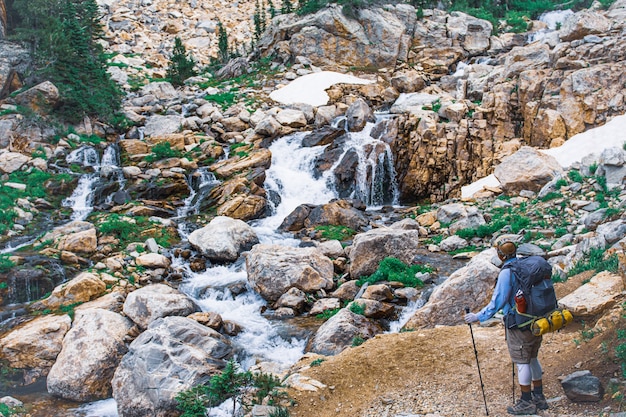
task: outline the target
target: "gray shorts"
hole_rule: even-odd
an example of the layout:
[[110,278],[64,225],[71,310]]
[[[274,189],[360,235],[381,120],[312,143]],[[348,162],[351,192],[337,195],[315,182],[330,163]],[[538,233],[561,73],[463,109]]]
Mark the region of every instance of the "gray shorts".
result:
[[542,341],[542,336],[534,336],[532,332],[528,330],[523,330],[512,328],[514,329],[507,329],[507,345],[512,361],[517,364],[528,364],[532,358],[537,358]]

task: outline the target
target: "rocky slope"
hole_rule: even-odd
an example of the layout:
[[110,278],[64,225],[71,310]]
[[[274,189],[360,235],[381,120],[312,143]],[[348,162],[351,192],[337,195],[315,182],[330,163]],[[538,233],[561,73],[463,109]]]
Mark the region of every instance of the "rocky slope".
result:
[[[205,74],[177,90],[166,82],[148,82],[164,75],[173,36],[180,36],[201,64],[208,63],[216,48],[215,24],[218,17],[238,42],[249,39],[253,2],[227,3],[146,1],[104,2],[108,49],[114,53],[110,73],[127,91],[124,113],[136,124],[122,136],[94,120],[87,120],[59,139],[45,123],[32,123],[16,106],[26,106],[46,117],[40,100],[53,104],[59,95],[49,82],[5,100],[0,122],[2,190],[13,205],[2,242],[36,239],[23,251],[2,257],[0,296],[4,305],[25,303],[6,324],[0,340],[0,355],[10,369],[19,369],[19,383],[26,385],[47,376],[47,391],[73,402],[115,397],[121,416],[174,415],[175,394],[214,375],[235,352],[232,339],[245,329],[215,313],[201,312],[189,296],[176,288],[190,271],[202,271],[216,264],[246,263],[246,279],[227,286],[229,294],[259,293],[267,304],[267,316],[280,319],[338,312],[312,333],[306,351],[327,355],[318,367],[275,371],[291,379],[294,415],[476,415],[482,406],[476,390],[474,362],[458,303],[476,310],[487,302],[499,265],[490,246],[502,234],[521,243],[526,253],[541,253],[550,259],[556,279],[562,280],[585,268],[612,271],[572,277],[559,289],[562,302],[577,315],[577,324],[547,339],[543,353],[549,394],[555,406],[543,415],[591,415],[620,408],[619,399],[580,406],[563,397],[556,378],[577,369],[588,369],[608,387],[612,377],[620,381],[617,330],[623,328],[626,150],[613,147],[565,169],[527,146],[553,146],[624,111],[624,0],[607,11],[582,11],[539,42],[527,44],[524,35],[493,37],[488,23],[462,14],[427,11],[422,21],[408,4],[363,11],[358,21],[348,19],[332,6],[305,18],[279,16],[259,43],[258,55],[272,62],[267,68],[236,59],[228,68],[235,79],[217,82]],[[356,199],[355,154],[346,153],[334,174],[341,198],[322,205],[303,204],[286,217],[280,227],[305,241],[301,248],[263,244],[246,221],[265,217],[275,198],[264,183],[273,158],[268,145],[290,132],[313,131],[302,140],[310,146],[329,145],[315,165],[320,173],[334,165],[345,143],[345,130],[329,126],[337,116],[346,116],[346,129],[357,133],[383,108],[395,115],[371,129],[379,143],[366,149],[375,160],[384,159],[390,147],[403,203],[430,196],[430,204],[370,212]],[[361,75],[373,84],[331,86],[328,105],[282,104],[269,100],[269,93],[290,80],[325,69],[343,70],[363,55]],[[502,329],[497,327],[475,330],[490,403],[500,411],[509,398],[501,388],[511,379],[503,357]],[[435,270],[421,290],[390,280],[370,284],[362,293],[356,281],[373,273],[387,256],[418,267],[428,258]],[[94,181],[96,193],[86,216],[74,221],[60,203],[86,177]],[[495,171],[503,187],[484,189],[470,201],[449,200],[465,183]],[[426,302],[405,325],[406,334],[382,334],[409,302],[420,299]],[[211,177],[210,187],[194,213],[179,214],[193,186]],[[11,69],[21,69],[23,52],[14,50],[2,78],[12,87]],[[453,253],[470,260],[443,272]],[[310,377],[327,386],[310,393],[303,377]],[[121,159],[105,163],[105,153],[119,149]],[[342,228],[342,237],[324,235],[328,227]],[[356,339],[370,339],[358,348],[350,348]],[[308,366],[315,355],[300,361]],[[158,385],[161,395],[150,395]]]

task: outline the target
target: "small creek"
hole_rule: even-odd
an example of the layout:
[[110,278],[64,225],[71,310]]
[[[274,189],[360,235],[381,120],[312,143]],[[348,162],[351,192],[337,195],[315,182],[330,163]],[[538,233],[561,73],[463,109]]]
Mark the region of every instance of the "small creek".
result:
[[[266,314],[266,302],[248,287],[245,263],[237,262],[231,265],[211,267],[202,272],[193,272],[185,259],[175,258],[172,266],[184,276],[179,289],[192,298],[203,310],[219,313],[223,318],[237,323],[243,329],[232,341],[236,351],[236,360],[246,369],[256,363],[267,362],[283,368],[289,367],[303,355],[307,339],[320,324],[319,320],[308,318],[297,318],[286,320],[275,320]],[[326,146],[301,147],[301,143],[305,133],[297,133],[276,140],[271,146],[272,164],[266,172],[265,188],[272,197],[272,215],[251,223],[261,242],[297,246],[301,243],[290,234],[280,234],[276,230],[285,217],[301,204],[321,205],[340,197],[335,187],[335,181],[330,171],[321,175],[315,173],[315,162]],[[359,158],[351,197],[368,202],[368,211],[380,218],[376,210],[398,206],[392,157],[387,143],[373,139],[369,134],[374,124],[369,124],[364,131],[348,135],[342,152],[354,152]],[[67,161],[89,167],[91,172],[83,174],[73,195],[64,203],[73,210],[72,220],[84,220],[93,209],[95,190],[109,182],[116,182],[115,190],[123,189],[116,147],[106,149],[101,160],[94,148],[86,147],[70,154]],[[45,383],[41,382],[25,390],[8,393],[30,405],[32,417],[53,415],[63,417],[117,417],[113,399],[86,404],[77,404],[52,397],[45,392]],[[198,213],[202,200],[219,181],[203,167],[188,177],[190,193],[173,218],[179,225],[178,230],[182,241],[186,240],[192,226],[185,221],[187,217]],[[416,254],[421,262],[429,263],[438,269],[438,284],[466,262],[449,256],[420,250]],[[419,300],[406,306],[398,321],[390,324],[390,331],[398,331],[421,304]],[[365,152],[364,149],[378,149],[378,152]]]

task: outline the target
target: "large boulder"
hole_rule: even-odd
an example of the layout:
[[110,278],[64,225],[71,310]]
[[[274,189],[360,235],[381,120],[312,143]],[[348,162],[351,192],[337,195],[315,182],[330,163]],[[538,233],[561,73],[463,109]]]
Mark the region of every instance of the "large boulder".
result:
[[99,399],[109,398],[111,394],[111,381],[116,368],[127,349],[125,343],[134,326],[130,320],[116,313],[97,308],[77,312],[72,329],[68,332],[63,341],[63,347],[49,373],[47,380],[47,386],[48,392],[56,396],[76,401],[91,401]]
[[217,332],[189,318],[175,316],[158,319],[145,331],[130,344],[128,351],[115,372],[112,382],[112,394],[117,403],[120,416],[129,417],[167,417],[175,415],[177,403],[175,398],[178,393],[205,382],[225,366],[225,361],[232,355],[232,349],[228,341]]
[[588,10],[584,10],[568,16],[563,23],[559,31],[559,36],[562,41],[567,42],[582,39],[586,36],[594,34],[601,35],[606,33],[611,28],[611,21],[602,15],[598,13]]
[[382,332],[383,330],[377,322],[362,315],[351,312],[348,308],[344,308],[324,323],[317,331],[312,339],[307,346],[306,351],[312,352],[324,355],[335,355],[352,345],[355,337],[359,337],[365,340],[369,339]]
[[382,227],[384,228],[373,229],[365,233],[359,234],[355,236],[349,252],[350,268],[350,275],[353,279],[357,279],[362,276],[373,274],[378,268],[380,261],[388,257],[394,257],[407,264],[411,264],[416,251],[419,246],[419,231]]
[[10,331],[0,339],[0,357],[6,361],[11,368],[24,369],[25,373],[24,380],[25,384],[30,384],[40,377],[47,375],[62,348],[62,341],[71,326],[71,318],[67,315],[48,315],[38,317],[27,323]]
[[482,252],[470,260],[467,265],[453,273],[445,282],[434,290],[429,300],[422,308],[418,309],[404,327],[408,329],[429,328],[438,325],[456,325],[462,322],[465,306],[475,311],[487,304],[490,299],[494,285],[500,270],[494,263],[496,256],[494,248]]
[[594,316],[601,313],[615,304],[621,295],[624,289],[624,282],[622,277],[607,271],[604,271],[592,277],[590,281],[578,288],[573,292],[564,297],[559,300],[559,305],[563,308],[568,309],[574,316],[581,317],[585,317]]
[[189,235],[188,242],[213,262],[232,262],[238,259],[242,252],[250,249],[259,242],[256,232],[244,221],[224,216],[217,216],[206,226],[200,229],[194,231]]
[[[408,52],[410,34],[416,20],[415,9],[407,5],[388,6],[384,8],[365,8],[360,10],[357,16],[350,18],[343,14],[341,5],[332,4],[314,13],[295,19],[293,14],[278,16],[258,44],[263,54],[270,55],[274,53],[287,59],[294,58],[298,55],[306,56],[315,66],[335,64],[350,66],[357,62],[363,67],[393,67],[397,60],[406,61]],[[284,49],[288,49],[289,57],[285,56]]]
[[58,243],[58,250],[65,251],[76,253],[87,253],[87,254],[95,252],[97,248],[97,233],[95,227],[92,227],[86,230],[83,230],[61,236]]
[[143,329],[147,328],[150,323],[157,319],[168,316],[186,316],[198,310],[197,306],[186,295],[175,289],[165,284],[154,284],[139,289],[130,293],[127,297],[124,303],[123,310],[124,314]]
[[0,40],[0,96],[4,97],[22,87],[22,83],[18,74],[24,74],[30,66],[32,61],[32,55],[26,47],[18,43],[6,41],[3,35]]
[[271,152],[267,149],[258,149],[251,152],[246,156],[241,158],[226,159],[213,165],[211,168],[217,175],[223,178],[228,178],[236,174],[255,168],[261,168],[266,169],[270,167],[271,163]]
[[337,225],[345,226],[358,231],[363,229],[368,224],[368,220],[363,211],[353,206],[349,200],[336,200],[329,203],[317,206],[313,206],[305,204],[299,206],[285,218],[279,227],[280,231],[290,231],[295,232],[305,228],[315,228],[316,226]]
[[602,400],[604,393],[604,388],[599,378],[591,374],[590,370],[583,370],[574,372],[566,376],[561,380],[561,384],[566,395],[572,402],[596,402]]
[[168,115],[164,116],[160,115],[152,115],[146,121],[144,132],[144,136],[162,136],[179,132],[182,128],[184,117],[173,115]]
[[18,170],[31,159],[29,156],[16,152],[2,152],[0,155],[0,173],[5,174],[9,174]]
[[87,302],[97,298],[104,294],[106,290],[106,283],[100,278],[99,274],[90,272],[81,272],[80,274],[68,281],[56,287],[48,297],[35,304],[33,308],[41,308],[40,305],[44,308],[53,309],[58,309],[60,306]]
[[44,82],[33,87],[19,94],[15,97],[15,102],[20,105],[28,107],[38,114],[47,114],[56,106],[59,100],[60,96],[58,88],[51,81],[44,81]]
[[514,193],[524,190],[539,191],[541,187],[557,176],[564,175],[562,168],[554,157],[547,155],[527,146],[523,146],[519,151],[501,161],[503,162],[497,166],[494,171],[495,176],[501,184],[506,193]]
[[367,122],[374,122],[375,120],[374,114],[370,106],[366,103],[364,99],[359,98],[349,107],[346,113],[346,117],[347,121],[348,129],[353,132],[358,132],[362,130],[365,126]]
[[462,46],[464,50],[473,55],[478,54],[486,50],[490,47],[490,39],[493,28],[491,23],[485,20],[479,19],[461,12],[455,11],[450,13],[450,17],[447,21],[447,33],[453,43],[458,43]]
[[264,298],[269,301],[275,301],[292,287],[298,288],[306,293],[314,292],[321,289],[328,290],[333,289],[333,265],[331,260],[325,256],[316,248],[299,248],[268,244],[260,244],[253,247],[251,251],[246,255],[246,267],[248,274],[248,279],[253,288]]

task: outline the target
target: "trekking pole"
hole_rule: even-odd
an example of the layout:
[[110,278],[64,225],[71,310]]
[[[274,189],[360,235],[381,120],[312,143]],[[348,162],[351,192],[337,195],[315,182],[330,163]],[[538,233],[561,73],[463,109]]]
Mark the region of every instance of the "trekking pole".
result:
[[[512,362],[512,402],[515,403],[515,364],[516,363]],[[509,334],[508,329],[505,322],[505,340],[508,340]]]
[[[477,366],[478,372],[484,403],[486,415],[489,416],[486,399],[484,390],[484,386],[480,369],[477,350],[473,334],[473,331],[471,323],[468,323],[470,330],[473,345]],[[465,313],[469,313],[470,310],[469,307],[465,307]]]

